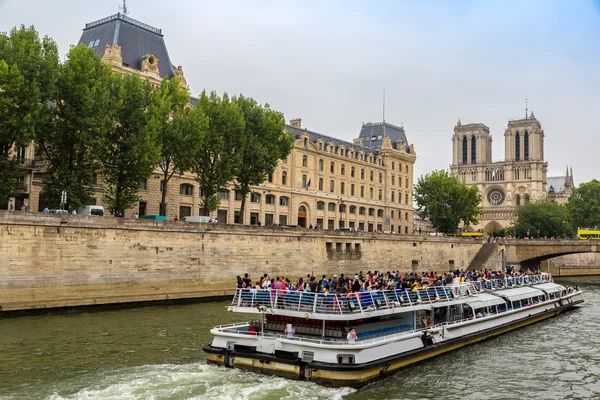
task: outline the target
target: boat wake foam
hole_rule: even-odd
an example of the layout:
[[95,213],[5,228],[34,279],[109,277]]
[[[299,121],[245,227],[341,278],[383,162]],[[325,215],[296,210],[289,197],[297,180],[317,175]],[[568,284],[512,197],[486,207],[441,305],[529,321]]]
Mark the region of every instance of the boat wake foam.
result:
[[282,378],[258,374],[204,364],[168,365],[150,365],[105,372],[99,376],[87,376],[90,386],[71,394],[64,393],[59,389],[49,399],[54,400],[89,399],[117,400],[125,399],[188,399],[192,400],[209,399],[237,400],[246,399],[324,399],[331,400],[340,399],[356,390],[348,388],[327,388],[308,382],[292,381]]

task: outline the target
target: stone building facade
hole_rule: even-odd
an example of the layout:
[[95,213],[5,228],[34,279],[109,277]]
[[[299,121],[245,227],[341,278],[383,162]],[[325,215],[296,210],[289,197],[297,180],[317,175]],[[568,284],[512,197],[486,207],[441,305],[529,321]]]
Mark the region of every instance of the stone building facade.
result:
[[566,204],[575,187],[572,168],[572,166],[569,172],[569,167],[567,167],[565,176],[547,177],[547,188],[548,196],[555,202],[559,204]]
[[[416,157],[414,146],[408,144],[404,129],[386,122],[363,124],[358,137],[352,144],[302,128],[301,119],[294,119],[284,128],[295,135],[296,141],[288,158],[280,161],[272,176],[261,186],[253,187],[246,204],[244,220],[246,224],[314,226],[328,229],[353,228],[368,231],[382,231],[413,234],[413,168]],[[164,77],[179,77],[186,86],[181,66],[176,67],[171,63],[161,30],[140,22],[121,13],[87,24],[78,43],[94,49],[104,62],[111,64],[113,71],[124,74],[136,72],[157,86]],[[205,214],[200,205],[200,191],[194,175],[190,173],[173,176],[165,187],[160,169],[156,168],[150,179],[140,184],[140,200],[137,207],[127,211],[127,217],[136,212],[140,216],[161,214],[160,206],[163,189],[167,191],[165,215],[170,220]],[[222,223],[235,223],[239,221],[241,198],[231,187],[224,187],[219,193],[221,204],[212,216]],[[43,182],[48,167],[38,155],[31,181],[30,211],[40,211],[51,202],[41,197]],[[98,176],[95,192],[95,204],[107,206],[102,201],[104,193],[102,177]],[[377,141],[377,146],[362,146],[366,139],[370,145]],[[29,146],[32,153],[35,146]]]
[[523,119],[510,120],[504,134],[505,140],[505,159],[501,161],[492,161],[492,137],[487,126],[480,123],[462,124],[460,119],[454,129],[454,134],[452,138],[452,158],[451,173],[468,185],[477,187],[483,198],[483,213],[478,224],[467,229],[482,229],[486,231],[504,228],[514,220],[516,207],[527,202],[546,198],[547,174],[547,163],[544,159],[544,133],[541,124],[532,112]]

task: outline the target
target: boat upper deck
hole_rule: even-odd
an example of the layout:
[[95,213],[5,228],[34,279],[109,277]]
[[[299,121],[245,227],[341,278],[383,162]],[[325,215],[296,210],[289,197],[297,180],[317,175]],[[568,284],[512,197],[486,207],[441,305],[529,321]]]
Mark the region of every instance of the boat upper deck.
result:
[[276,289],[237,289],[230,309],[237,312],[285,315],[316,319],[351,320],[408,311],[408,306],[412,309],[430,309],[432,305],[439,306],[445,303],[461,303],[483,292],[534,285],[552,282],[550,274],[541,274],[530,276],[508,277],[502,279],[486,280],[469,282],[459,285],[433,286],[414,291],[410,289],[397,288],[392,290],[363,291],[344,294],[330,293],[316,293],[304,291],[294,292]]

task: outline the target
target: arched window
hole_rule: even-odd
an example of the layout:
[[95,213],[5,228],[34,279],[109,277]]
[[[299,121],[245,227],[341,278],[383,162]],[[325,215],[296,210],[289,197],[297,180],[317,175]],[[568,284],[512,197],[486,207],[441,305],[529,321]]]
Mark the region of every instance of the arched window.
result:
[[356,214],[356,206],[353,206],[353,205],[349,207],[349,213],[352,214]]
[[515,136],[515,160],[518,161],[520,160],[520,135],[518,131]]
[[340,204],[338,208],[340,213],[345,213],[346,211],[346,205],[344,204]]
[[267,196],[266,194],[265,200],[266,204],[275,204],[275,196],[270,194],[268,194]]
[[520,206],[521,204],[521,196],[519,195],[517,195],[515,196],[516,206]]
[[373,208],[369,208],[368,211],[368,215],[370,216],[374,216],[375,214],[375,209]]
[[307,167],[307,156],[305,155],[303,155],[302,164],[303,167]]
[[280,197],[280,205],[283,206],[287,206],[289,202],[289,198],[284,196]]
[[322,171],[323,171],[323,161],[321,158],[319,161],[319,170]]
[[287,171],[282,171],[282,185],[287,185]]
[[366,208],[364,207],[360,207],[359,210],[359,215],[365,215],[366,212]]
[[529,195],[527,194],[525,195],[524,196],[524,201],[525,203],[529,203],[530,199]]
[[319,178],[318,189],[319,191],[323,191],[323,178]]
[[377,211],[377,215],[378,217],[382,217],[384,216],[384,212],[383,209],[378,209]]
[[527,131],[526,131],[524,135],[524,160],[528,160],[529,158],[529,135]]
[[324,210],[325,204],[323,201],[318,201],[317,204],[317,210]]
[[193,195],[194,188],[193,185],[189,184],[181,184],[180,187],[180,194],[189,196]]
[[302,188],[306,188],[307,182],[307,175],[303,174],[305,175],[302,175]]
[[468,155],[467,144],[467,138],[465,137],[463,137],[462,144],[462,164],[464,165],[468,164],[467,155]]
[[335,212],[336,206],[336,204],[332,202],[328,203],[328,211],[330,211]]
[[471,164],[475,164],[477,163],[476,154],[476,138],[474,134],[471,139]]
[[260,197],[261,197],[259,193],[253,192],[252,192],[250,196],[250,201],[254,203],[260,203]]

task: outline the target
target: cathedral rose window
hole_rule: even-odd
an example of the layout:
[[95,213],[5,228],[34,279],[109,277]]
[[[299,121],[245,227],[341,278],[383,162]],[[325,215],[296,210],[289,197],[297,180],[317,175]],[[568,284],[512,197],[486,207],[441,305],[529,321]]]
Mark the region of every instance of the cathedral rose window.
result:
[[504,202],[505,198],[505,194],[503,190],[498,188],[493,188],[495,189],[492,189],[488,192],[487,197],[489,204],[496,206],[500,205]]

